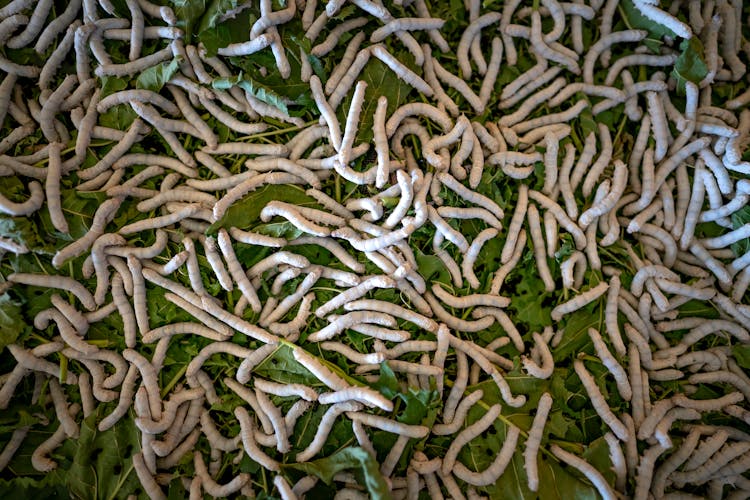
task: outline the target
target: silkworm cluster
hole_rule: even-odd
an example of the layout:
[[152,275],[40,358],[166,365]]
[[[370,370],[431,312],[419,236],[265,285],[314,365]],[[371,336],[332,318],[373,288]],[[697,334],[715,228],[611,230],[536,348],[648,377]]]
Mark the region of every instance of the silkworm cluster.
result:
[[[64,442],[131,426],[141,442],[126,459],[148,498],[276,494],[285,499],[314,498],[327,488],[339,490],[335,498],[361,498],[366,486],[348,471],[335,474],[330,487],[299,466],[356,444],[379,465],[379,479],[393,498],[497,497],[511,463],[527,489],[545,497],[556,484],[545,479],[551,469],[604,498],[742,497],[750,496],[750,379],[746,371],[750,338],[749,161],[750,91],[742,91],[750,45],[743,37],[743,2],[678,0],[661,8],[655,0],[497,3],[467,0],[455,19],[436,18],[426,1],[304,0],[241,2],[186,23],[184,7],[158,5],[147,0],[12,1],[0,9],[0,183],[2,301],[19,319],[2,355],[0,409],[7,412],[0,471],[64,469]],[[204,33],[236,19],[253,21],[220,48]],[[691,56],[705,66],[699,77],[685,67]],[[570,421],[585,421],[585,430],[565,431]],[[418,393],[425,415],[409,406]]]

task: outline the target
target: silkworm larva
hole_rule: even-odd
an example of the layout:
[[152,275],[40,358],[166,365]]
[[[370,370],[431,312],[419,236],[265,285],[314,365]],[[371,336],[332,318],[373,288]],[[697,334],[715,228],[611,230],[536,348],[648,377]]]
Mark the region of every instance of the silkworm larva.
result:
[[594,328],[589,328],[588,333],[594,345],[596,353],[613,376],[621,396],[626,400],[630,401],[632,397],[632,390],[626,372],[609,351],[600,334]]
[[423,79],[402,63],[389,52],[385,47],[380,44],[376,44],[369,48],[371,54],[382,62],[387,66],[402,80],[423,94],[429,97],[433,95],[433,90]]
[[432,288],[434,295],[449,306],[455,308],[462,309],[479,306],[487,306],[501,308],[507,307],[510,303],[510,299],[488,294],[474,294],[458,297],[452,295],[442,288],[440,284],[435,283]]
[[[116,424],[128,411],[132,403],[133,397],[136,391],[135,384],[139,374],[139,370],[135,365],[131,365],[128,369],[125,377],[123,381],[117,405],[114,410],[100,421],[97,427],[100,432],[104,432]],[[94,380],[94,390],[96,396],[96,380]],[[162,401],[159,398],[159,403]]]
[[54,3],[50,0],[40,0],[36,5],[27,25],[23,31],[6,42],[5,46],[12,49],[20,49],[31,43],[45,27],[45,21]]
[[555,321],[560,321],[564,315],[578,310],[601,297],[608,290],[609,286],[606,282],[601,282],[596,286],[566,302],[555,307],[552,312],[552,319]]
[[216,497],[226,497],[240,490],[250,479],[250,475],[245,473],[241,473],[225,484],[221,485],[212,478],[205,464],[202,453],[196,450],[193,454],[193,460],[195,472],[195,477],[193,481],[199,481],[202,488],[210,495]]
[[579,226],[585,228],[592,224],[595,219],[610,212],[615,206],[621,197],[627,185],[628,173],[628,167],[621,161],[615,159],[615,170],[610,191],[600,201],[596,202],[579,217],[578,222]]
[[[47,456],[64,442],[68,436],[65,431],[62,421],[60,425],[51,436],[37,447],[32,454],[31,459],[32,467],[36,470],[42,472],[48,472],[57,468],[58,464]],[[72,419],[77,414],[80,409],[79,405],[76,403],[65,409],[64,410],[68,419]]]
[[266,393],[284,397],[291,396],[297,396],[307,401],[316,401],[318,397],[317,392],[311,388],[300,384],[280,384],[262,379],[256,378],[254,382],[255,387]]
[[9,440],[5,445],[0,456],[0,470],[4,470],[7,466],[20,446],[22,445],[31,426],[23,426],[14,430]]
[[602,497],[606,500],[615,500],[617,496],[607,481],[597,469],[583,459],[573,454],[566,451],[553,443],[549,448],[555,457],[580,471],[585,476],[590,480]]
[[501,405],[497,404],[489,408],[483,416],[475,422],[464,429],[454,438],[444,456],[442,461],[441,470],[444,475],[448,475],[452,471],[459,453],[463,446],[467,444],[482,433],[488,428],[493,425],[495,420],[501,414]]
[[555,284],[548,265],[539,216],[536,206],[532,204],[527,208],[527,216],[533,247],[536,264],[539,274],[545,285],[545,290],[549,292],[555,290]]
[[320,362],[316,358],[300,348],[293,349],[294,358],[315,376],[330,388],[337,391],[350,387],[348,383],[342,378]]
[[279,408],[274,405],[265,393],[256,387],[255,394],[260,408],[268,417],[273,427],[275,435],[275,441],[277,450],[282,453],[287,453],[291,447],[285,421]]
[[511,221],[508,227],[508,235],[502,250],[501,257],[501,263],[505,264],[509,262],[514,251],[520,230],[523,224],[523,220],[525,219],[528,206],[528,186],[525,184],[520,184],[518,191],[518,198]]
[[256,291],[238,259],[233,249],[229,235],[226,230],[222,228],[219,232],[218,238],[219,247],[227,264],[228,271],[255,313],[259,313],[261,309],[261,305]]
[[5,278],[11,282],[31,286],[60,289],[68,291],[75,295],[81,303],[87,310],[92,311],[97,308],[92,294],[80,283],[71,278],[57,275],[47,275],[24,273],[12,273]]
[[363,280],[360,284],[341,293],[316,309],[315,313],[317,317],[322,317],[347,303],[360,298],[371,290],[378,288],[394,288],[397,284],[392,278],[382,275],[376,275]]
[[521,356],[521,362],[524,369],[533,377],[541,379],[547,379],[552,376],[554,369],[554,361],[549,347],[543,337],[538,332],[533,332],[533,339],[535,344],[531,351],[533,355],[537,355],[541,358],[539,364],[531,358],[525,356]]
[[461,265],[463,275],[469,283],[472,288],[479,288],[481,285],[473,270],[474,265],[484,244],[498,235],[498,230],[494,228],[487,228],[478,234],[472,242],[464,256]]
[[583,68],[583,77],[585,82],[589,84],[593,84],[593,71],[597,60],[602,53],[614,44],[629,42],[641,42],[647,35],[646,30],[625,30],[602,36],[599,40],[590,47],[585,57]]
[[251,459],[257,462],[270,471],[279,472],[279,465],[276,461],[261,450],[255,438],[255,425],[247,410],[243,407],[235,407],[234,412],[235,416],[240,424],[242,441],[245,451]]
[[[538,452],[549,412],[552,406],[552,398],[550,394],[545,392],[540,398],[538,404],[536,414],[534,418],[526,441],[526,445],[523,453],[524,459],[524,466],[528,480],[528,486],[531,491],[537,491],[539,484],[537,459],[538,461]],[[515,426],[510,428],[509,435],[512,430]]]
[[429,430],[426,426],[405,424],[385,417],[371,414],[347,410],[347,416],[353,421],[388,432],[404,436],[415,439],[421,439],[425,437],[429,434]]
[[433,333],[437,331],[438,327],[437,323],[433,320],[417,312],[398,305],[387,302],[371,299],[358,299],[360,300],[348,301],[343,306],[346,311],[357,311],[361,310],[379,312],[385,313],[403,319],[416,325],[417,326]]
[[576,359],[574,362],[574,368],[582,382],[590,399],[592,404],[602,420],[606,423],[619,439],[623,441],[627,441],[628,435],[626,427],[612,412],[597,385],[594,379],[585,367],[581,360]]
[[329,404],[342,403],[348,401],[355,401],[363,404],[369,407],[377,407],[389,412],[393,411],[393,403],[378,392],[367,387],[349,387],[349,388],[331,392],[323,393],[319,395],[318,400],[320,404]]
[[326,440],[337,417],[341,414],[347,412],[348,416],[361,408],[361,404],[354,402],[335,403],[327,409],[321,420],[316,433],[311,443],[302,451],[296,454],[296,462],[304,462],[309,460],[317,454],[321,449]]

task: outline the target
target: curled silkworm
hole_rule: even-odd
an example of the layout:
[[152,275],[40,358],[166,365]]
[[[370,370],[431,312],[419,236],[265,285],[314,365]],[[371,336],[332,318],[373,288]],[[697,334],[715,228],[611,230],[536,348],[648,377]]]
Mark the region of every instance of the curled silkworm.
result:
[[239,422],[241,430],[240,433],[245,451],[251,459],[260,464],[268,470],[275,471],[279,471],[279,464],[260,449],[255,438],[255,426],[254,422],[247,411],[244,407],[235,407],[234,412],[235,416]]
[[442,424],[434,424],[432,431],[434,435],[451,435],[459,431],[459,430],[463,425],[468,412],[483,396],[483,390],[477,390],[468,395],[458,403],[458,406],[456,406],[450,422]]
[[523,367],[531,376],[542,379],[546,379],[552,376],[554,369],[554,362],[552,354],[547,343],[539,333],[533,331],[533,339],[535,343],[532,353],[537,354],[540,359],[539,363],[528,357],[522,355],[521,360]]
[[448,475],[452,471],[461,448],[494,424],[494,422],[501,412],[501,405],[497,404],[489,408],[485,414],[475,422],[464,429],[454,438],[444,456],[442,461],[441,470],[444,475]]
[[330,432],[337,417],[341,414],[347,412],[347,415],[358,415],[358,413],[353,413],[362,407],[359,403],[347,402],[333,404],[326,412],[321,420],[316,433],[311,443],[302,451],[297,453],[296,460],[299,462],[307,461],[316,455],[321,449]]

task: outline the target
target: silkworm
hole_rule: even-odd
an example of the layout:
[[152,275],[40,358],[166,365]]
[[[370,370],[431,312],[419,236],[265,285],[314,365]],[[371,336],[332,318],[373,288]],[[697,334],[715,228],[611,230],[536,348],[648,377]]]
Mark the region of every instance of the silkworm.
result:
[[10,438],[3,448],[2,453],[0,453],[0,470],[4,470],[7,466],[20,446],[22,445],[28,433],[30,426],[23,426],[14,430]]
[[366,279],[356,286],[349,289],[333,298],[316,309],[315,313],[317,317],[322,317],[347,303],[357,299],[363,296],[371,290],[378,288],[392,288],[396,286],[395,281],[389,277],[381,275],[377,275]]
[[528,480],[528,486],[531,491],[537,491],[539,484],[537,458],[539,448],[543,434],[547,418],[553,402],[550,394],[545,392],[540,398],[534,418],[526,441],[526,445],[523,453],[524,459],[524,466]]
[[256,291],[238,260],[231,243],[228,232],[223,228],[219,231],[218,238],[218,243],[222,254],[227,264],[229,274],[238,286],[254,312],[259,313],[261,309],[261,305]]
[[96,308],[96,304],[92,295],[82,284],[69,277],[54,275],[47,275],[24,273],[12,273],[5,278],[11,282],[32,286],[50,288],[61,289],[71,292],[81,303],[87,310],[92,311]]
[[626,441],[628,435],[627,430],[624,425],[612,412],[597,385],[594,379],[585,367],[581,360],[576,359],[574,362],[574,368],[585,388],[591,402],[600,417],[620,440]]
[[445,421],[450,416],[450,420],[448,423],[432,425],[432,433],[438,436],[447,436],[455,434],[463,425],[469,410],[484,396],[484,392],[480,388],[462,399],[451,415],[444,415]]
[[539,333],[533,332],[532,336],[535,344],[532,350],[532,354],[538,355],[541,359],[539,363],[530,358],[525,356],[521,356],[521,362],[523,367],[530,376],[541,379],[547,379],[552,376],[554,369],[554,361],[548,345]]
[[607,500],[613,500],[617,498],[615,493],[609,484],[604,478],[599,471],[583,459],[573,454],[566,451],[553,443],[549,449],[555,457],[576,469],[589,479],[603,498]]
[[235,416],[239,422],[241,430],[240,433],[244,449],[250,458],[258,463],[268,470],[277,472],[279,469],[279,465],[276,461],[261,450],[255,438],[255,425],[248,412],[244,407],[235,407],[234,412]]
[[[39,34],[44,28],[46,19],[54,3],[50,0],[40,0],[36,5],[32,14],[24,31],[18,35],[8,40],[5,44],[8,48],[15,49],[20,49],[31,43]],[[16,13],[11,11],[11,14]]]
[[615,380],[619,392],[623,399],[630,401],[632,397],[632,390],[628,379],[627,374],[623,368],[609,351],[601,336],[597,330],[590,328],[588,332],[597,354],[605,366],[610,372]]
[[456,461],[458,454],[463,447],[493,424],[495,420],[499,415],[501,411],[501,405],[492,405],[481,418],[463,430],[454,438],[444,456],[442,461],[441,470],[444,475],[448,475],[452,470]]
[[321,363],[314,357],[300,348],[295,348],[293,351],[294,358],[327,386],[334,390],[341,390],[349,387],[349,384],[343,379]]
[[362,406],[358,403],[354,402],[335,403],[326,411],[321,420],[316,433],[311,443],[302,451],[297,453],[296,460],[299,462],[304,462],[309,460],[317,454],[321,449],[326,440],[335,421],[338,416],[343,413],[352,414]]
[[369,407],[378,407],[388,412],[393,411],[393,403],[379,393],[367,387],[352,387],[332,392],[323,393],[318,396],[319,403],[324,404],[331,404],[342,403],[348,401],[355,401],[363,404]]
[[347,410],[347,415],[352,421],[356,421],[362,424],[395,434],[402,435],[414,439],[421,439],[425,437],[429,434],[429,430],[426,426],[405,424],[388,418],[366,413],[358,412],[351,410]]
[[346,311],[369,311],[385,313],[403,319],[412,323],[421,328],[434,333],[438,328],[437,322],[415,311],[413,311],[399,305],[372,299],[358,299],[360,300],[347,301],[343,306]]
[[[283,217],[300,230],[317,236],[326,237],[332,234],[330,229],[310,221],[302,212],[303,208],[281,202],[271,201],[261,210],[260,217],[263,222],[267,222],[275,216]],[[306,212],[310,214],[329,216],[330,214],[314,209],[307,209]],[[336,216],[332,216],[338,218],[335,223],[341,219]],[[216,204],[213,210],[216,211]],[[324,221],[324,223],[332,223],[330,222]]]
[[[68,436],[65,431],[65,427],[62,423],[49,438],[41,443],[33,452],[31,458],[32,467],[36,470],[42,472],[49,472],[57,468],[58,464],[47,456],[64,442]],[[77,414],[80,409],[79,404],[74,404],[69,407],[64,408],[67,419],[71,419]],[[13,438],[17,435],[14,433]]]

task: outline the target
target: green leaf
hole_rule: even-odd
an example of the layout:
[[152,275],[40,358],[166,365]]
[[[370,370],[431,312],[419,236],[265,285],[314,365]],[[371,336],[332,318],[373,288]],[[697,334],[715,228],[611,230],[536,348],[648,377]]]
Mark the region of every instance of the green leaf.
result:
[[122,419],[109,430],[100,433],[95,424],[104,417],[107,410],[100,405],[97,412],[84,420],[81,426],[80,437],[76,440],[69,439],[57,453],[69,458],[65,462],[70,465],[64,468],[61,460],[61,467],[49,475],[58,477],[69,488],[71,496],[77,498],[99,498],[103,499],[124,498],[140,489],[140,484],[132,464],[132,456],[140,450],[140,434],[131,419]]
[[[750,206],[745,206],[740,210],[732,214],[731,218],[733,229],[738,229],[746,224],[750,223]],[[750,251],[750,238],[747,238],[740,240],[731,245],[732,252],[738,257]]]
[[127,89],[129,83],[127,79],[111,76],[103,76],[99,78],[101,82],[101,96],[102,98],[113,93],[123,90]]
[[206,0],[170,0],[173,6],[174,12],[177,18],[177,26],[185,31],[185,40],[190,41],[193,34],[193,29],[195,24],[201,17],[206,10]]
[[23,317],[21,307],[21,303],[12,299],[8,293],[0,294],[0,352],[7,345],[14,343],[22,332],[26,329],[26,323]]
[[277,108],[287,115],[289,110],[283,97],[252,79],[248,77],[244,77],[241,71],[240,74],[234,77],[223,77],[217,78],[212,81],[212,87],[216,89],[228,89],[234,86],[238,86],[252,95],[261,101],[273,106]]
[[174,57],[170,62],[163,62],[147,69],[140,73],[136,82],[136,88],[150,90],[155,92],[159,92],[165,84],[169,82],[173,76],[179,72],[179,61]]
[[382,362],[380,365],[380,375],[377,381],[369,385],[389,399],[393,398],[400,393],[400,387],[394,371],[390,367],[387,362]]
[[220,220],[212,224],[207,230],[206,235],[213,235],[221,228],[236,227],[242,229],[253,227],[258,220],[262,209],[268,203],[275,200],[282,201],[298,205],[316,205],[315,200],[307,195],[298,187],[291,185],[268,185],[263,188],[253,192],[231,206]]
[[681,52],[676,61],[672,73],[677,80],[678,88],[679,92],[684,93],[686,80],[697,84],[703,80],[708,73],[708,68],[704,58],[703,45],[698,37],[694,37],[689,40],[684,40],[680,45]]
[[745,369],[750,369],[750,346],[746,345],[736,345],[732,347],[732,353],[738,364],[740,366]]
[[233,14],[236,15],[236,10],[239,4],[238,0],[213,0],[203,15],[198,26],[198,33],[215,27],[228,17],[233,17]]
[[391,499],[392,495],[379,469],[378,463],[367,451],[359,447],[347,447],[325,458],[306,463],[282,464],[282,468],[298,470],[317,477],[327,484],[332,484],[333,478],[338,472],[354,469],[356,475],[361,476],[364,485],[372,498],[383,499]]
[[425,254],[418,250],[416,252],[416,259],[418,266],[418,273],[428,282],[437,282],[449,285],[451,284],[451,279],[450,274],[444,263],[437,256]]
[[563,328],[564,332],[563,337],[559,345],[554,349],[553,354],[555,361],[563,360],[577,353],[585,346],[590,344],[588,333],[588,328],[594,328],[600,331],[602,322],[603,308],[599,303],[605,299],[601,297],[600,301],[595,302],[567,316],[564,320],[564,324]]
[[291,240],[301,236],[304,233],[290,222],[288,221],[284,221],[282,222],[262,224],[254,227],[252,231],[262,234],[275,237],[286,238],[287,240]]

